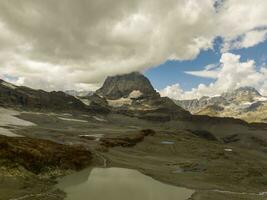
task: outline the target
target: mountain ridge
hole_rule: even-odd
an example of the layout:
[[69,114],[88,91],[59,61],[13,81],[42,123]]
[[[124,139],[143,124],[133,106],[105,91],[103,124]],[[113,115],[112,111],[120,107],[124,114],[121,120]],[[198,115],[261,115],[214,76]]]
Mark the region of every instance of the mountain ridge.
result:
[[191,112],[192,114],[199,115],[206,115],[214,117],[230,117],[239,118],[244,120],[248,122],[266,122],[265,112],[267,115],[267,97],[262,96],[255,88],[251,87],[240,87],[240,88],[227,92],[223,93],[219,96],[211,97],[203,97],[199,99],[185,100],[173,100],[176,104]]
[[74,109],[77,110],[81,110],[85,109],[84,105],[74,97],[66,94],[64,92],[58,91],[47,92],[43,90],[36,90],[23,86],[17,86],[7,82],[3,80],[0,80],[0,105],[5,106],[11,106],[9,105],[27,108],[45,109],[60,110],[70,110]]

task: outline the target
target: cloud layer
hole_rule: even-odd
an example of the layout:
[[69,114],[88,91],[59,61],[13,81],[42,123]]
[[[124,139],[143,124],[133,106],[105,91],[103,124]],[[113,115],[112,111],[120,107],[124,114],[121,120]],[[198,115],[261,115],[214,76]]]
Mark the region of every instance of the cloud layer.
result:
[[137,0],[133,1],[117,0],[100,0],[96,1],[78,0],[45,0],[1,0],[0,5],[0,77],[5,78],[10,77],[13,82],[47,90],[78,88],[89,88],[96,89],[106,76],[136,71],[142,71],[160,64],[170,59],[177,60],[187,60],[194,59],[201,50],[212,48],[214,39],[219,36],[224,39],[223,52],[236,48],[246,48],[258,44],[266,39],[267,25],[267,1],[257,0],[242,0],[242,4],[237,0],[216,1],[212,0],[171,0],[167,2],[160,0]]
[[196,88],[194,88],[190,91],[184,91],[180,88],[179,84],[168,86],[160,92],[162,96],[168,96],[174,99],[187,99],[200,98],[203,96],[212,96],[219,95],[224,92],[246,86],[250,86],[254,87],[259,90],[262,95],[267,95],[267,67],[265,66],[257,67],[252,59],[245,62],[240,62],[240,56],[229,53],[223,53],[219,64],[216,68],[206,69],[202,71],[189,72],[191,75],[203,77],[211,77],[215,79],[215,81],[208,85],[201,84]]

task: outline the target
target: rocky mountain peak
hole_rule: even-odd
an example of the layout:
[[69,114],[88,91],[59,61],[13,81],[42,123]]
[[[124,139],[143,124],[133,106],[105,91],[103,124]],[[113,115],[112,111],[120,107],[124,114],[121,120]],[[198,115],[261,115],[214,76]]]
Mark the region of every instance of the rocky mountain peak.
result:
[[149,80],[142,74],[138,72],[132,72],[132,73],[114,76],[108,77],[107,78],[104,83],[102,87],[98,90],[95,92],[100,96],[102,96],[108,99],[117,99],[125,97],[128,97],[133,91],[137,91],[143,95],[144,96],[158,96],[158,94],[154,89]]
[[205,115],[223,117],[233,117],[243,119],[249,122],[266,122],[266,114],[261,113],[266,113],[267,103],[267,97],[261,95],[255,88],[251,87],[241,87],[231,91],[226,92],[219,96],[211,97],[203,97],[199,99],[185,100],[173,100],[178,105],[194,114],[201,115]]
[[261,95],[256,89],[252,87],[247,86],[245,87],[241,87],[230,92],[227,93],[231,94],[235,94],[244,95],[248,95],[261,96]]
[[242,87],[238,89],[237,88],[237,92],[246,93],[256,96],[262,96],[255,88],[251,87]]
[[234,100],[238,102],[247,101],[249,102],[254,101],[255,98],[260,97],[261,97],[261,95],[255,88],[251,87],[241,87],[239,88],[222,94],[221,96],[226,99],[230,101]]

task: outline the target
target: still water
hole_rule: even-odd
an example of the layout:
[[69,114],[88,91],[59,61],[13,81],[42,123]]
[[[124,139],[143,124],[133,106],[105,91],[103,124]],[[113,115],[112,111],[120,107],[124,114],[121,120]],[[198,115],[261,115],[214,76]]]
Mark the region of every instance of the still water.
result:
[[135,170],[126,169],[120,168],[96,168],[92,169],[87,169],[82,171],[63,178],[59,181],[58,187],[68,194],[66,200],[186,200],[192,195],[194,191],[184,188],[174,186],[162,183],[151,178]]

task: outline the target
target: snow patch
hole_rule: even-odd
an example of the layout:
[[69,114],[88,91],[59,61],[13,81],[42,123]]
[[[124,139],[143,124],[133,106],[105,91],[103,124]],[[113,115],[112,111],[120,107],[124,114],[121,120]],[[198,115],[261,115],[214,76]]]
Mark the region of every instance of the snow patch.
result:
[[142,96],[144,94],[138,90],[133,90],[128,96],[127,98],[122,97],[122,98],[114,100],[107,100],[109,105],[109,106],[114,107],[121,107],[125,105],[131,105],[134,98],[135,99],[136,99]]
[[175,143],[172,141],[162,141],[161,144],[172,145]]
[[216,95],[210,96],[209,99],[211,99],[216,97],[220,97],[222,96],[218,94]]
[[81,102],[88,106],[91,104],[91,101],[87,99],[78,98]]
[[5,128],[1,128],[0,126],[0,135],[2,135],[10,137],[23,137],[23,136],[16,134]]
[[138,90],[134,90],[129,94],[128,98],[132,99],[136,99],[143,95],[144,94],[140,91]]
[[234,150],[230,149],[224,149],[224,151],[228,152],[232,152]]
[[[20,126],[35,126],[35,124],[31,122],[24,120],[20,119],[17,117],[15,117],[21,113],[19,112],[11,109],[1,108],[0,109],[0,127],[1,125],[0,131],[0,135],[3,135],[11,137],[23,137],[19,135],[12,132],[12,130],[13,130]],[[3,127],[10,127],[10,129],[6,128]]]
[[106,120],[98,117],[97,116],[93,116],[94,119],[98,121],[105,122],[106,122]]
[[35,124],[31,122],[24,120],[20,119],[17,117],[15,117],[21,113],[19,112],[11,109],[1,108],[0,109],[0,126],[34,126]]
[[69,121],[80,122],[89,122],[85,120],[76,119],[70,118],[59,117],[57,118],[65,121]]
[[84,137],[84,138],[88,137],[92,137],[95,138],[96,141],[98,141],[105,135],[103,134],[88,134],[84,135],[79,135],[79,137]]
[[114,107],[121,107],[125,105],[130,105],[132,104],[132,100],[128,98],[119,98],[121,99],[113,100],[107,100],[109,105],[109,106]]
[[244,102],[243,105],[248,106],[252,105],[254,102]]
[[256,100],[259,101],[267,101],[267,97],[257,97]]

